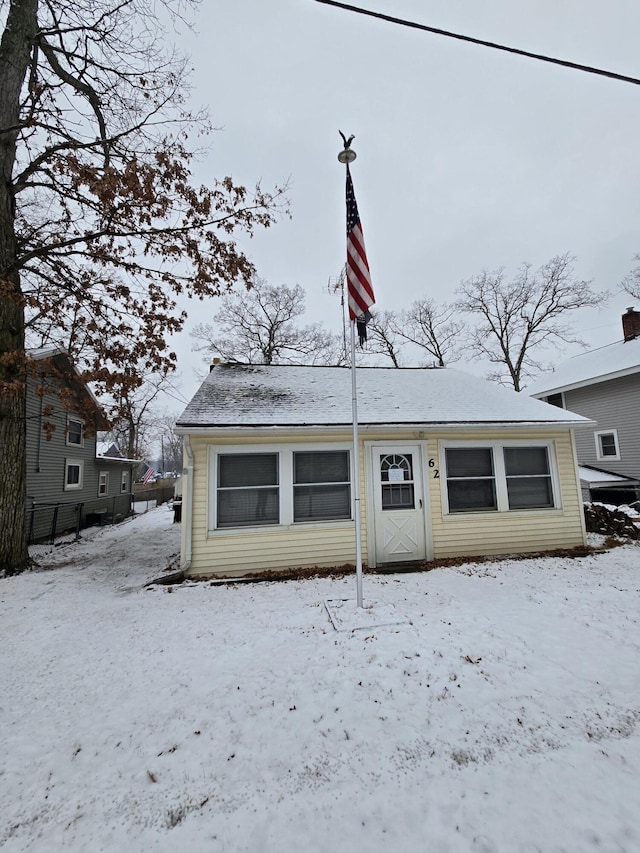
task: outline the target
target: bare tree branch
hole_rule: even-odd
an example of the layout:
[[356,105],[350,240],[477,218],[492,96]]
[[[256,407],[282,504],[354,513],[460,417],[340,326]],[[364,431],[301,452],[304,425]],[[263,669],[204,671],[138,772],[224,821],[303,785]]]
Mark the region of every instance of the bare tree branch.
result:
[[459,310],[454,306],[444,305],[439,308],[433,299],[415,300],[407,311],[403,312],[398,321],[398,332],[405,340],[414,344],[433,357],[436,365],[442,367],[460,359],[462,350],[461,338],[466,326],[459,318]]
[[497,367],[490,377],[511,386],[516,390],[521,390],[525,379],[544,368],[536,356],[545,346],[563,343],[584,343],[573,335],[571,324],[564,322],[565,315],[580,308],[602,304],[609,295],[604,292],[594,292],[591,282],[575,279],[573,264],[575,259],[567,254],[555,256],[533,273],[530,264],[524,264],[511,282],[506,281],[503,268],[492,272],[485,271],[463,283],[459,289],[460,298],[458,308],[478,317],[475,327],[470,330],[469,349],[475,356],[485,359]]
[[176,358],[167,337],[183,327],[186,315],[177,302],[184,295],[200,299],[224,294],[237,283],[250,285],[256,270],[237,240],[272,225],[287,208],[282,189],[249,191],[226,176],[200,187],[193,179],[191,167],[212,127],[207,114],[187,109],[188,83],[186,59],[168,44],[166,28],[197,6],[196,0],[160,0],[155,16],[153,4],[140,0],[10,0],[0,12],[0,374],[0,439],[3,478],[14,485],[0,497],[0,528],[13,533],[0,537],[0,572],[22,570],[28,559],[24,534],[25,473],[25,328],[30,346],[52,343],[69,348],[88,382],[121,402],[138,391],[146,376],[174,370]]
[[222,299],[222,307],[214,317],[214,324],[199,324],[193,329],[194,351],[207,352],[207,359],[216,354],[227,361],[270,364],[277,363],[336,364],[342,360],[342,345],[340,339],[317,324],[299,326],[296,321],[303,315],[305,308],[305,295],[302,287],[270,286],[263,279],[255,278],[252,286],[248,291],[229,294]]

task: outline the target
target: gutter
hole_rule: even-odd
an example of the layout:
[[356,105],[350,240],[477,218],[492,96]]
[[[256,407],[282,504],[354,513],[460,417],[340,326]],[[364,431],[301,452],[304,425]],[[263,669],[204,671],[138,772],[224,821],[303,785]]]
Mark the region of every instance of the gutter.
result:
[[[463,432],[494,428],[544,430],[577,428],[593,426],[596,422],[583,416],[560,421],[517,421],[417,422],[382,424],[359,422],[360,431],[369,435],[414,432],[424,433],[424,437],[443,430],[459,431]],[[349,430],[349,424],[256,424],[245,425],[232,424],[221,426],[178,425],[174,431],[185,438],[189,435],[193,437],[240,436],[253,435],[257,430],[261,430],[263,436],[298,433],[302,435],[315,435],[346,434]]]
[[194,460],[189,434],[183,434],[183,447],[186,458],[186,466],[183,470],[183,476],[186,476],[187,480],[186,493],[183,489],[183,501],[182,524],[185,524],[184,533],[184,560],[180,567],[180,571],[184,573],[188,572],[191,564],[192,554],[192,517],[193,495],[193,480]]
[[595,385],[636,374],[640,372],[640,366],[636,365],[585,379],[572,381],[562,385],[531,393],[526,388],[524,392],[534,399],[540,399],[555,393],[562,393]]

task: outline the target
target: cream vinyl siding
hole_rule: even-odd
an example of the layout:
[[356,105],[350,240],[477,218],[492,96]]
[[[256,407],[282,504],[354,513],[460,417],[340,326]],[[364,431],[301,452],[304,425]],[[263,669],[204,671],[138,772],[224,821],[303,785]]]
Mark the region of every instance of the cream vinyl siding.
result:
[[557,508],[524,510],[450,513],[443,507],[441,481],[435,478],[433,469],[428,471],[434,558],[535,552],[583,545],[585,540],[582,499],[576,474],[576,466],[572,434],[569,430],[524,432],[495,430],[490,432],[446,433],[430,438],[428,445],[428,457],[440,461],[441,442],[466,440],[473,441],[489,441],[530,440],[531,445],[544,441],[551,441],[555,452],[557,479],[560,494],[555,495]]
[[[410,441],[425,447],[424,487],[425,509],[430,513],[425,527],[431,537],[427,550],[434,558],[525,553],[580,546],[585,542],[582,500],[577,473],[573,434],[569,429],[414,430],[387,432],[369,430],[360,426],[360,476],[363,564],[368,564],[368,543],[375,541],[368,529],[364,441],[371,441],[391,445],[397,441]],[[299,434],[266,434],[264,439],[191,435],[194,464],[193,501],[190,576],[238,578],[292,568],[329,567],[355,564],[354,521],[300,523],[259,528],[209,529],[210,471],[209,453],[241,445],[247,449],[279,445],[288,450],[300,445],[316,449],[339,445],[350,447],[351,433],[328,433],[325,439]],[[441,442],[462,440],[499,442],[513,440],[535,443],[551,442],[551,452],[556,456],[556,508],[495,512],[468,512],[449,514],[443,511],[440,463]],[[183,560],[186,548],[186,519],[183,514]]]
[[[216,452],[224,451],[225,447],[237,448],[241,443],[238,438],[218,439],[191,437],[194,460],[192,554],[189,575],[239,577],[292,568],[329,567],[355,563],[354,520],[328,521],[218,530],[209,530],[210,471],[209,454],[214,448]],[[325,442],[305,436],[279,435],[277,444],[289,449],[299,445],[320,450],[325,446],[341,445],[350,449],[350,435],[332,435]],[[273,447],[275,443],[272,435],[260,440],[252,437],[243,443],[248,448]],[[366,561],[366,513],[364,498],[361,503],[363,538],[363,561]],[[364,459],[361,445],[360,454],[361,494],[364,494]]]

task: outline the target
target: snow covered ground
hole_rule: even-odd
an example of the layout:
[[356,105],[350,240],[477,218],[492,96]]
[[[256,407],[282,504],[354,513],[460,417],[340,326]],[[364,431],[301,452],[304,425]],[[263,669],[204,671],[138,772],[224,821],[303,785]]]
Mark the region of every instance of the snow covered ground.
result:
[[355,597],[354,578],[227,586],[204,584],[143,588],[176,559],[179,530],[166,506],[48,554],[44,570],[0,581],[0,845],[5,853],[20,851],[189,851],[277,853],[423,853],[563,853],[640,851],[640,547],[634,544],[582,559],[537,559],[466,565],[419,574],[364,577],[365,604],[376,606],[349,631],[349,604],[342,604],[335,631],[323,602]]

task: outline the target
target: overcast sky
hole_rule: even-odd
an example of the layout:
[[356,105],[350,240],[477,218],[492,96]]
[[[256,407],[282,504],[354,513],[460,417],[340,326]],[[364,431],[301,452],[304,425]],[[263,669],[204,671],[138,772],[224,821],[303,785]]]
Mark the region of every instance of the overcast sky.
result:
[[[358,158],[352,169],[378,308],[402,309],[421,296],[449,301],[460,282],[482,271],[504,266],[511,274],[525,260],[537,267],[559,252],[576,255],[576,274],[615,294],[604,309],[575,314],[576,328],[594,347],[621,338],[620,313],[634,302],[619,289],[640,247],[640,194],[639,189],[640,87],[562,68],[378,21],[307,0],[205,0],[195,22],[195,32],[177,35],[177,43],[192,57],[194,104],[207,104],[219,131],[196,176],[204,182],[227,175],[248,186],[260,178],[266,188],[289,179],[292,218],[242,243],[261,275],[272,284],[303,285],[307,295],[307,316],[341,332],[340,299],[327,293],[328,278],[339,273],[345,260],[344,169],[336,160],[341,145],[337,129],[353,135]],[[640,3],[634,0],[432,0],[360,0],[363,7],[480,38],[640,77]],[[188,399],[199,385],[193,368],[203,369],[186,331],[175,343],[180,359],[181,395]],[[215,301],[192,304],[188,327],[211,320],[218,306]]]

